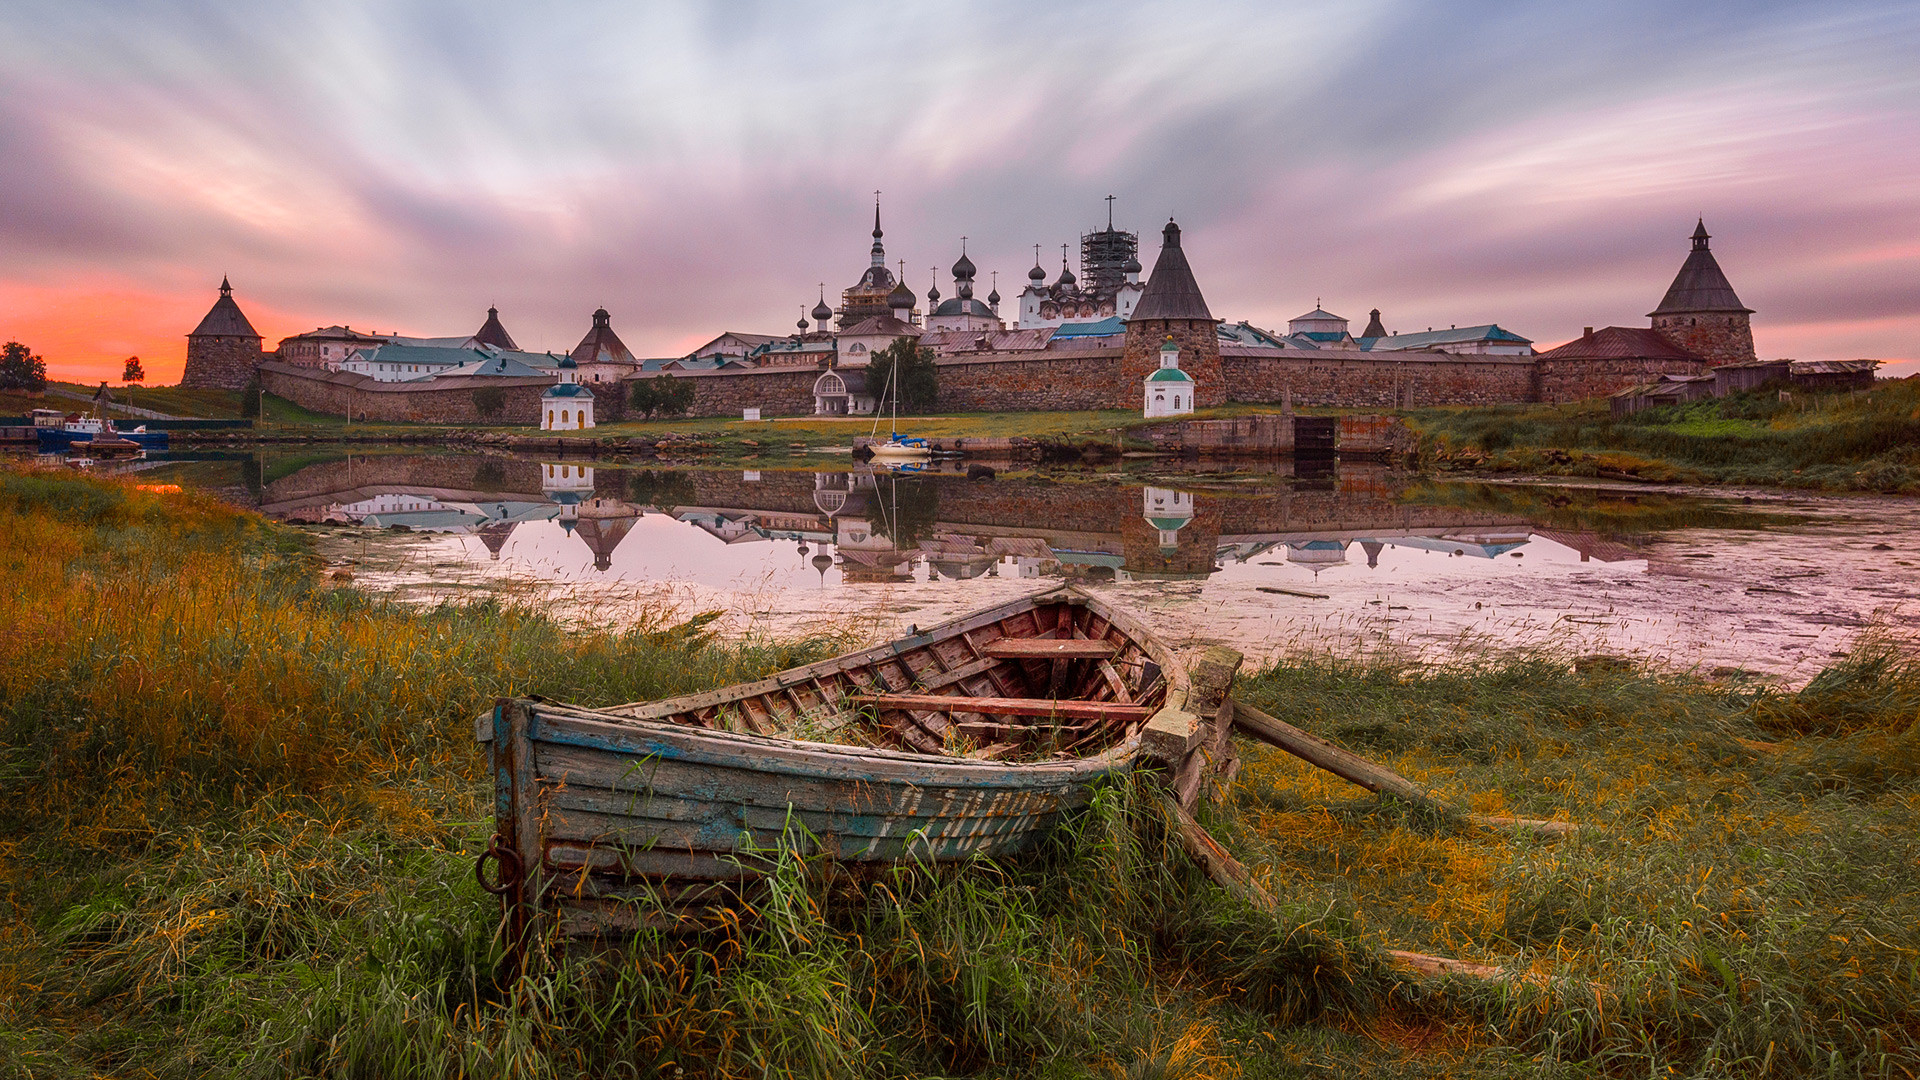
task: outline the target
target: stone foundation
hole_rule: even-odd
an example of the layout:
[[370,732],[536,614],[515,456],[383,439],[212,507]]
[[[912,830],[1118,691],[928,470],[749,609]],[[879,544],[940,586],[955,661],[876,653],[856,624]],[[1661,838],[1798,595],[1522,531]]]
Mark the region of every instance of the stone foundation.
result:
[[203,388],[237,390],[245,388],[251,380],[256,369],[267,356],[262,350],[262,339],[258,337],[201,335],[189,335],[186,361],[180,384],[184,388]]
[[1710,366],[1754,361],[1757,357],[1751,331],[1749,315],[1737,312],[1717,313],[1658,315],[1652,317],[1652,328],[1680,348],[1704,357]]

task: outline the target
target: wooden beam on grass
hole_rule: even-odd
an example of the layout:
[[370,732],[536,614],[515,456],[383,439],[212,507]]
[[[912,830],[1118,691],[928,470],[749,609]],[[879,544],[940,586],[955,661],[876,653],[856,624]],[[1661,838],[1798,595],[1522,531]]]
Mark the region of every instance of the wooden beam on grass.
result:
[[[1183,850],[1212,881],[1266,913],[1278,913],[1278,903],[1254,878],[1246,866],[1237,860],[1171,796],[1167,794],[1161,801],[1169,823]],[[1496,966],[1401,950],[1384,950],[1389,957],[1429,976],[1456,975],[1497,982],[1515,981],[1516,975]]]
[[[1243,702],[1235,701],[1234,727],[1254,737],[1378,794],[1385,794],[1436,810],[1444,809],[1438,800],[1424,787],[1367,759],[1276,718]],[[1556,836],[1570,835],[1581,828],[1577,823],[1536,819],[1498,816],[1465,815],[1465,820],[1483,828],[1534,831]]]

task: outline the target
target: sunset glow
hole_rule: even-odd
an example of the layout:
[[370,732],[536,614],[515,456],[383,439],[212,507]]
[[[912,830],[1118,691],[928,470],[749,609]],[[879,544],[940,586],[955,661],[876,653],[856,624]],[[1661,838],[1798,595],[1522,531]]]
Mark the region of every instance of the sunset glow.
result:
[[1118,224],[1148,234],[1173,213],[1216,315],[1278,327],[1316,302],[1359,322],[1375,306],[1394,329],[1496,322],[1550,348],[1592,325],[1644,326],[1704,214],[1719,260],[1749,307],[1761,356],[1920,358],[1920,15],[1904,4],[1661,5],[1321,4],[977,5],[961,20],[945,9],[588,5],[472,9],[349,1],[259,9],[207,2],[148,5],[28,1],[0,11],[0,338],[28,342],[60,379],[112,379],[137,354],[155,384],[178,379],[186,342],[224,275],[265,342],[330,323],[428,336],[471,332],[493,303],[523,348],[571,348],[600,304],[638,354],[673,355],[724,330],[787,333],[800,309],[847,286],[864,265],[873,189],[882,189],[887,244],[917,292],[960,251],[1017,289],[1039,243],[1048,266],[1118,198]]

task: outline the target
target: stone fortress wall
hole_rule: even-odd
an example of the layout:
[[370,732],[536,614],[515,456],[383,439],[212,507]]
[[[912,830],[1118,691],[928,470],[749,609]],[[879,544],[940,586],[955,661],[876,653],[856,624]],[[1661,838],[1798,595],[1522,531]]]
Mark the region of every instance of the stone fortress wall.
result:
[[[1260,356],[1225,354],[1220,359],[1225,401],[1254,404],[1393,409],[1440,405],[1472,405],[1571,401],[1672,374],[1694,374],[1700,365],[1673,360],[1547,361],[1518,356],[1429,354],[1376,355],[1328,350]],[[534,423],[548,379],[466,378],[419,384],[374,381],[370,377],[266,362],[259,367],[265,390],[312,411],[372,421],[442,423]],[[1041,355],[1016,353],[963,355],[939,360],[939,412],[1072,411],[1138,407],[1138,401],[1113,402],[1123,351],[1116,348]],[[822,370],[813,366],[676,373],[696,388],[691,417],[739,416],[743,409],[758,407],[764,416],[805,416],[814,413],[812,387]],[[499,387],[506,401],[498,415],[483,415],[475,392],[484,387]],[[597,412],[611,420],[613,400],[608,388],[598,391]]]

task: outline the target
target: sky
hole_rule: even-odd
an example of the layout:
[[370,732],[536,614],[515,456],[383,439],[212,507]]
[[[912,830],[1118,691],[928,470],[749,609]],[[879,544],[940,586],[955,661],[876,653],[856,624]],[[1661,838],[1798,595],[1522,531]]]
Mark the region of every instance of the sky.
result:
[[1361,326],[1376,306],[1390,331],[1497,323],[1548,348],[1598,325],[1646,326],[1703,215],[1718,259],[1749,308],[1762,357],[1893,359],[1920,370],[1920,5],[1796,3],[1066,2],[936,4],[477,2],[473,0],[274,0],[259,2],[12,0],[0,8],[0,339],[25,341],[59,378],[117,378],[125,356],[139,355],[153,384],[178,380],[187,334],[211,305],[223,274],[267,344],[326,323],[422,336],[472,333],[492,303],[523,349],[571,349],[602,304],[637,355],[677,356],[724,330],[785,334],[824,287],[830,304],[867,266],[875,189],[881,191],[886,250],[919,294],[966,249],[1012,310],[1035,254],[1057,276],[1062,245],[1103,224],[1110,193],[1119,226],[1138,231],[1149,268],[1170,214],[1214,315],[1276,329],[1318,303]]

